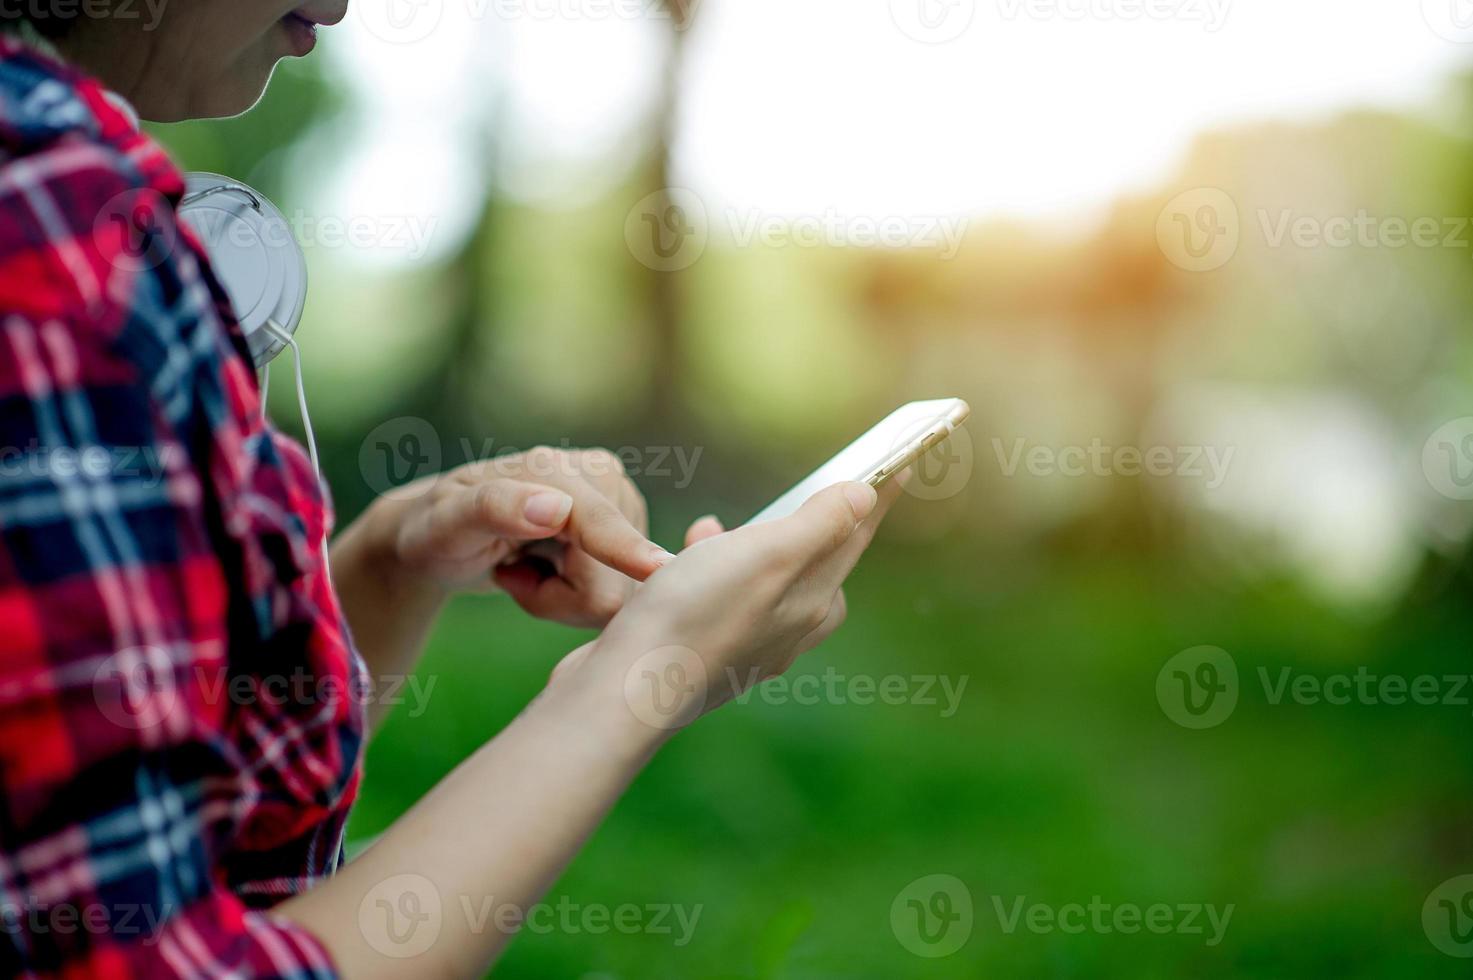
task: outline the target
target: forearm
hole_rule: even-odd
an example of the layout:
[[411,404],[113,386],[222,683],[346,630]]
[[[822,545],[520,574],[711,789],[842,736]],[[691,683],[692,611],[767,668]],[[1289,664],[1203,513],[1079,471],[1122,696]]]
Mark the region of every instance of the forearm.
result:
[[[413,673],[434,622],[447,600],[447,591],[421,576],[405,575],[394,549],[394,531],[401,517],[396,510],[401,502],[386,498],[375,502],[361,518],[335,539],[331,553],[333,583],[354,640],[376,682]],[[388,709],[373,697],[368,704],[369,726],[379,725]]]
[[[582,670],[557,682],[504,731],[454,771],[372,847],[329,882],[280,906],[280,913],[308,928],[326,945],[347,978],[402,975],[405,961],[382,952],[418,952],[407,947],[438,930],[435,940],[414,959],[416,973],[429,976],[470,976],[482,973],[515,932],[496,911],[510,907],[523,912],[537,902],[662,741],[664,734],[641,723],[628,708],[616,676],[597,677],[595,670]],[[425,932],[406,940],[407,918],[392,918],[413,908],[438,917],[419,921]]]

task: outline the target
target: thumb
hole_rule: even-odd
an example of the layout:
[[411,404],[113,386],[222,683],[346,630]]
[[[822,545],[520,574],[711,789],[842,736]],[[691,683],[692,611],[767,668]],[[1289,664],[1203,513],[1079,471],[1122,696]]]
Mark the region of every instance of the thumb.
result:
[[780,530],[783,540],[778,547],[794,558],[805,563],[825,556],[841,547],[875,509],[879,501],[875,489],[864,483],[850,482],[830,487],[813,496],[795,513],[768,526]]

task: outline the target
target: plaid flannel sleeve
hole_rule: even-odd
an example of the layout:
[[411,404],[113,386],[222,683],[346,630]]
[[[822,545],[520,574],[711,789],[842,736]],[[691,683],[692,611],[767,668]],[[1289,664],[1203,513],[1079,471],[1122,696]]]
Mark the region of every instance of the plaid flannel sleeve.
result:
[[[351,744],[325,766],[321,754],[298,748],[289,760],[252,758],[229,702],[211,690],[212,679],[231,676],[229,638],[264,633],[261,622],[281,614],[282,595],[250,588],[251,560],[240,544],[273,497],[242,492],[222,503],[221,485],[242,486],[241,462],[272,450],[244,444],[267,436],[247,425],[255,396],[248,368],[234,352],[190,249],[176,247],[164,262],[141,261],[125,221],[114,229],[95,220],[132,186],[123,167],[94,147],[75,143],[7,165],[0,191],[0,794],[0,975],[79,977],[325,977],[334,974],[328,955],[314,936],[270,913],[247,907],[220,872],[221,853],[241,847],[243,815],[271,790],[262,771],[330,769],[321,781],[341,791],[353,770]],[[305,805],[285,809],[304,822],[322,818]],[[272,552],[255,564],[299,560]],[[258,598],[243,611],[238,595]]]

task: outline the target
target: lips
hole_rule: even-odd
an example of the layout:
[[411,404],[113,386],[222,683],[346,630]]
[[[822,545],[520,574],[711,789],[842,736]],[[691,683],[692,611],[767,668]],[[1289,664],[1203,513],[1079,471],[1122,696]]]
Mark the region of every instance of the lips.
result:
[[347,14],[347,4],[328,0],[328,2],[310,3],[288,13],[280,19],[289,40],[289,52],[298,57],[305,57],[313,51],[317,44],[317,34],[319,26],[332,26],[342,21]]

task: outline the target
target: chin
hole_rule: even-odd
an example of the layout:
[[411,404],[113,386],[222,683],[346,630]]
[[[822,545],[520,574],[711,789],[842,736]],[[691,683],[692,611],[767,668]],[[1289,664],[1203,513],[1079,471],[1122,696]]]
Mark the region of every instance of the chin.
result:
[[268,87],[277,62],[273,60],[265,65],[248,69],[238,68],[215,85],[206,86],[194,93],[188,104],[181,107],[174,118],[148,117],[160,122],[176,122],[197,119],[229,118],[243,114],[258,104]]

